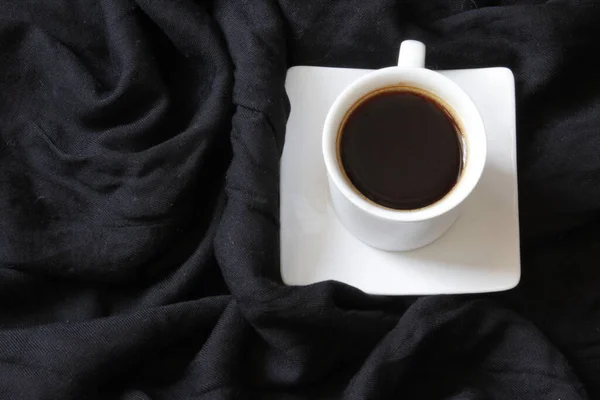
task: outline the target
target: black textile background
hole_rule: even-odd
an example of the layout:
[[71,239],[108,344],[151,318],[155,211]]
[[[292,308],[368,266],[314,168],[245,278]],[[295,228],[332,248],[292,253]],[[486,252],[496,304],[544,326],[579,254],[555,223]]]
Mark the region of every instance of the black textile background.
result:
[[[183,0],[1,0],[0,13],[0,399],[249,399],[600,399],[600,67],[600,3],[593,1],[423,0],[227,0],[205,1]],[[289,107],[283,85],[287,68],[298,64],[376,68],[394,64],[401,39],[420,39],[428,45],[428,66],[440,69],[497,66],[511,67],[517,83],[518,145],[523,274],[518,289],[494,295],[389,298],[368,296],[341,284],[325,283],[307,287],[286,287],[280,283],[278,263],[278,168]]]

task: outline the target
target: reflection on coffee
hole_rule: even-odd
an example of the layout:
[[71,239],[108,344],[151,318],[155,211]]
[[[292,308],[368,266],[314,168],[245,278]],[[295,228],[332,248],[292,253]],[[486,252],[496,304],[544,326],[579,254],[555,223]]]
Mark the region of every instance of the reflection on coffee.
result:
[[463,160],[462,137],[453,118],[431,97],[406,87],[394,87],[374,94],[363,99],[349,111],[338,134],[338,155],[348,180],[365,197],[382,206],[399,210],[415,210],[434,204],[448,194],[456,184],[460,176]]

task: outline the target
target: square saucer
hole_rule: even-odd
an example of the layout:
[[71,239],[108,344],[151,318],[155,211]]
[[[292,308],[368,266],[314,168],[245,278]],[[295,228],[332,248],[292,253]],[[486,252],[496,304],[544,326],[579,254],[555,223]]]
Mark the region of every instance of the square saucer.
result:
[[515,90],[513,73],[505,68],[494,68],[439,71],[462,87],[477,105],[485,125],[488,144],[488,155],[484,172],[477,187],[463,205],[458,219],[448,232],[435,242],[420,249],[404,252],[388,252],[371,248],[351,235],[338,220],[330,201],[326,171],[321,150],[321,136],[325,117],[334,100],[344,88],[371,70],[298,66],[289,69],[285,84],[291,105],[291,113],[287,125],[286,140],[281,160],[280,212],[281,232],[281,277],[286,285],[306,285],[327,280],[344,282],[370,294],[392,295],[452,294],[502,291],[515,287],[520,279],[520,260],[516,152]]

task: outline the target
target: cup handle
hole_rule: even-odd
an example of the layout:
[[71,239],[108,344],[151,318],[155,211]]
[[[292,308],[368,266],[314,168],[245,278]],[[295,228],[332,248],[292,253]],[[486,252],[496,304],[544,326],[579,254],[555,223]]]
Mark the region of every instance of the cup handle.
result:
[[424,68],[425,60],[425,54],[426,50],[425,46],[422,42],[413,40],[406,40],[401,43],[399,52],[398,63],[398,67],[409,68]]

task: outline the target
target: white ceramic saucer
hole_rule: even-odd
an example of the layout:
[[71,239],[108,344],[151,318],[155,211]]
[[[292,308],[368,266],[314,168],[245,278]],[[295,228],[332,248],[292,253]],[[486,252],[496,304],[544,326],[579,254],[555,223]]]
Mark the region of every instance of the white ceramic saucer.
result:
[[370,71],[366,70],[298,66],[290,69],[287,74],[286,89],[292,106],[287,126],[286,140],[281,161],[281,277],[287,285],[305,285],[327,280],[338,280],[371,294],[402,295],[489,292],[505,290],[515,287],[520,280],[520,264],[517,185],[514,77],[508,68],[500,68],[442,71],[444,75],[456,82],[469,94],[479,109],[485,123],[488,142],[488,159],[479,185],[465,203],[458,221],[441,239],[421,249],[398,253],[376,250],[355,239],[337,219],[330,203],[325,168],[321,152],[321,133],[326,114],[337,95],[350,83]]

